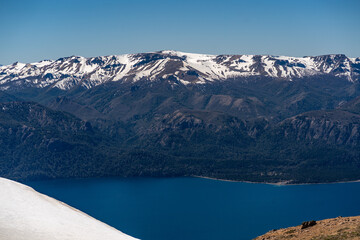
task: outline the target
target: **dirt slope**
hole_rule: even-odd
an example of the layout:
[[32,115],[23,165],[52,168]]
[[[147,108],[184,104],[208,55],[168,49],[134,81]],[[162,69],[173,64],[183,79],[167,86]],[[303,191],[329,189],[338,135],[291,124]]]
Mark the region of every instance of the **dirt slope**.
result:
[[276,240],[285,239],[289,240],[293,239],[306,240],[342,240],[347,239],[356,240],[360,239],[360,215],[355,217],[339,217],[331,219],[327,219],[319,221],[316,221],[315,225],[302,229],[302,225],[294,227],[284,228],[286,229],[273,230],[265,234],[254,239],[255,240]]

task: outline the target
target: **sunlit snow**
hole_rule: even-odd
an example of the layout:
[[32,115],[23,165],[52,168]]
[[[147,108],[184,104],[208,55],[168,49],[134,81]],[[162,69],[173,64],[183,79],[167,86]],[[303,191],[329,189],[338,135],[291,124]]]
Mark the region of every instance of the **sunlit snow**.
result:
[[4,178],[0,178],[0,239],[3,240],[103,240],[135,240],[135,238],[129,236],[93,218],[86,214],[63,203],[47,196],[39,193],[27,186]]

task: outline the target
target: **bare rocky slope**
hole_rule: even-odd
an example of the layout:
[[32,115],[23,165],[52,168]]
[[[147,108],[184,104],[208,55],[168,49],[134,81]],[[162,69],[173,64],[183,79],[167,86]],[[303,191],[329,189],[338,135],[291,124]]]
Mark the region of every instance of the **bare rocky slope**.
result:
[[354,217],[340,217],[336,218],[317,221],[315,225],[304,228],[303,225],[283,229],[273,230],[265,234],[254,239],[255,240],[283,240],[281,239],[298,240],[356,240],[360,239],[360,216]]

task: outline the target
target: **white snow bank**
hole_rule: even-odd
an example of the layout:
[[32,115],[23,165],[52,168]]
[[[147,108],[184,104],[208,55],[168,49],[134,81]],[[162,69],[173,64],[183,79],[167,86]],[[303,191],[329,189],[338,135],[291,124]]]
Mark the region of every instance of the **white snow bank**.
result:
[[0,178],[0,240],[135,240],[135,238],[129,236],[93,218],[86,214],[63,203],[47,196],[39,193],[27,186],[4,178]]

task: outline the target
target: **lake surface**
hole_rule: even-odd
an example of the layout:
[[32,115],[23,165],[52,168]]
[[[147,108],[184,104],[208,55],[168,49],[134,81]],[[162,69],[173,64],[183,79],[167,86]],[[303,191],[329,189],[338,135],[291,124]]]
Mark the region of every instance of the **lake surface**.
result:
[[25,182],[38,191],[62,201],[128,234],[143,240],[232,240],[251,239],[270,230],[296,225],[300,225],[302,221],[315,220],[340,216],[347,216],[360,215],[360,183],[349,183],[283,186],[220,181],[197,178],[132,178],[128,179],[118,178],[94,178],[92,179],[68,179]]

